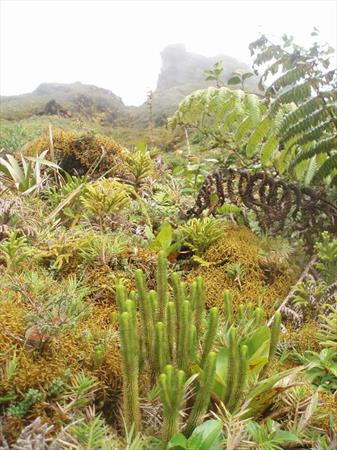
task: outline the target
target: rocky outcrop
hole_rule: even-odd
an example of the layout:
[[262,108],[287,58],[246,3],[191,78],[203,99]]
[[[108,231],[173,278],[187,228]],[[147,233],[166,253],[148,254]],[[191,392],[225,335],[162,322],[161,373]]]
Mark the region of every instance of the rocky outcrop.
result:
[[[163,91],[171,88],[188,84],[198,84],[202,87],[211,85],[205,79],[205,71],[211,68],[217,61],[223,61],[223,80],[225,84],[232,72],[238,69],[246,71],[251,71],[248,65],[230,56],[224,55],[219,55],[212,57],[208,57],[193,53],[188,52],[183,44],[168,45],[161,53],[162,61],[162,67],[158,78],[157,87],[157,91]],[[250,84],[256,85],[256,79],[255,82]]]

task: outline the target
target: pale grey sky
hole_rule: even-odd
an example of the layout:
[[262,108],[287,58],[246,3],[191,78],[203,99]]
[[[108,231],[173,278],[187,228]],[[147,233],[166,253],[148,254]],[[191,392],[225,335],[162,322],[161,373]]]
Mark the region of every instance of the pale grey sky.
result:
[[176,43],[185,43],[188,50],[208,56],[224,53],[250,63],[248,43],[257,38],[260,31],[276,35],[293,34],[303,45],[308,41],[310,32],[315,25],[321,32],[322,38],[337,48],[337,0],[267,0],[263,1],[247,0],[198,1],[160,0],[147,1],[81,0],[1,0],[1,56],[0,89],[2,95],[11,95],[33,91],[41,82],[69,82],[80,81],[109,89],[121,97],[126,104],[140,105],[145,99],[147,90],[155,88],[160,65],[160,52],[165,45]]

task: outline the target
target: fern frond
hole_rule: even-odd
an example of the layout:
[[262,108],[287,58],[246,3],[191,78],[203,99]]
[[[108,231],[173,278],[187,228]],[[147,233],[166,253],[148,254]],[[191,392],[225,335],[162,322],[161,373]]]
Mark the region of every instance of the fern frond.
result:
[[242,121],[242,122],[237,129],[234,135],[234,140],[239,144],[241,143],[243,138],[247,135],[253,126],[254,124],[254,120],[249,116]]
[[264,64],[274,59],[278,59],[282,56],[284,55],[284,51],[282,49],[279,45],[271,45],[263,51],[258,55],[257,56],[254,62],[255,65],[259,66]]
[[292,168],[296,165],[301,161],[309,159],[316,155],[323,153],[328,153],[332,150],[337,150],[337,137],[335,136],[322,140],[309,148],[300,153],[294,160],[291,165]]
[[295,143],[299,146],[303,146],[314,141],[318,140],[323,137],[328,133],[333,131],[333,125],[331,121],[332,120],[328,120],[310,130],[310,131],[306,132],[300,136],[297,136],[293,141],[293,143]]
[[309,186],[314,176],[317,169],[317,166],[316,155],[312,157],[307,168],[306,175],[305,174],[304,184]]
[[279,145],[279,142],[277,138],[273,135],[263,144],[263,145],[261,149],[261,161],[263,165],[266,165],[271,161],[272,157]]
[[332,173],[337,169],[337,153],[335,153],[335,154],[326,160],[319,169],[316,173],[314,177],[314,181],[318,181],[323,179],[330,175]]
[[285,134],[281,136],[281,140],[284,142],[288,140],[292,137],[297,135],[301,135],[309,130],[314,127],[320,125],[322,121],[327,119],[329,116],[329,112],[323,108],[317,111],[316,111],[304,119],[290,127]]
[[247,111],[248,115],[254,123],[258,123],[261,116],[261,107],[262,105],[260,101],[256,95],[252,94],[249,94],[245,96],[243,101],[245,110]]
[[312,91],[313,81],[311,80],[307,80],[301,84],[297,85],[283,93],[278,96],[274,101],[271,106],[270,113],[272,117],[277,111],[282,104],[295,103],[297,104],[305,100],[310,96]]
[[286,72],[286,73],[278,78],[275,82],[271,84],[270,88],[267,89],[266,94],[267,96],[270,90],[278,91],[286,87],[294,84],[304,78],[308,70],[310,69],[311,65],[307,63],[300,63],[295,67]]
[[297,122],[304,119],[309,115],[318,110],[321,109],[324,104],[320,95],[315,97],[311,98],[305,102],[293,111],[286,115],[281,123],[280,128],[280,133],[284,134],[287,130],[289,128]]
[[268,118],[264,118],[258,125],[250,136],[246,146],[246,155],[249,157],[256,153],[258,145],[259,145],[268,134],[272,126],[272,121]]

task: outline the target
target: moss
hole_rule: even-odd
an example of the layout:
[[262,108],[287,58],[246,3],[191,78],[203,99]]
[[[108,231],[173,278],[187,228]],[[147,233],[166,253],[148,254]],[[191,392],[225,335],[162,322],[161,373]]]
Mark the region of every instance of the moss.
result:
[[[100,161],[95,171],[95,178],[112,169],[109,173],[110,176],[117,175],[121,176],[126,172],[125,158],[123,154],[123,148],[115,141],[110,137],[99,135],[94,135],[62,130],[57,128],[53,130],[53,141],[55,157],[61,167],[69,173],[74,174],[84,175]],[[46,149],[50,148],[49,140],[49,136],[46,134],[26,144],[24,148],[24,153],[33,156],[40,153]]]
[[319,342],[317,338],[318,323],[312,320],[306,322],[302,325],[300,329],[294,329],[293,327],[289,327],[287,333],[282,335],[282,341],[287,343],[292,349],[300,353],[308,350],[315,351],[320,351]]
[[[71,375],[77,374],[83,370],[98,380],[100,388],[95,395],[95,401],[99,399],[102,405],[108,398],[110,402],[120,395],[122,380],[121,367],[116,324],[113,320],[113,307],[93,305],[90,314],[73,328],[59,333],[51,338],[47,348],[43,353],[25,347],[24,338],[25,332],[29,324],[28,320],[29,310],[24,304],[22,299],[18,298],[15,303],[11,301],[0,302],[0,339],[1,345],[0,364],[3,368],[16,354],[17,369],[14,377],[9,381],[3,373],[0,382],[0,396],[15,390],[20,398],[28,389],[33,388],[45,391],[53,380],[58,377],[63,377],[66,370],[70,370]],[[52,402],[48,398],[44,401],[37,403],[27,417],[18,422],[6,416],[4,427],[9,432],[8,437],[16,436],[22,427],[38,415],[53,424],[62,418],[57,416],[59,409],[52,407]],[[104,353],[98,364],[94,357],[95,349],[99,343],[104,345]]]
[[[45,388],[55,377],[61,377],[65,370],[69,369],[74,373],[85,369],[113,389],[119,387],[121,380],[119,351],[116,340],[108,342],[106,354],[103,362],[100,367],[95,368],[93,363],[92,356],[96,343],[103,339],[108,329],[115,326],[112,320],[113,308],[93,305],[90,315],[84,319],[74,328],[68,331],[62,332],[52,337],[47,350],[41,354],[26,348],[23,344],[24,333],[27,327],[25,316],[29,312],[17,306],[1,305],[0,311],[1,315],[1,327],[0,336],[3,349],[9,352],[15,345],[18,369],[16,375],[11,383],[2,382],[0,392],[5,392],[9,389],[14,389],[18,392],[24,392],[30,388]],[[9,354],[7,353],[3,359],[8,360]],[[3,309],[7,309],[7,313]]]
[[[260,253],[263,247],[258,238],[248,229],[242,226],[226,226],[224,235],[217,243],[212,245],[201,258],[211,264],[206,267],[200,267],[194,270],[189,275],[189,279],[200,275],[204,278],[205,290],[207,294],[208,307],[218,306],[222,310],[222,294],[225,289],[229,289],[233,296],[235,311],[240,304],[250,302],[255,306],[259,305],[265,308],[268,314],[272,314],[277,304],[281,302],[288,292],[295,278],[294,271],[289,268],[278,269],[270,276],[265,270],[261,261]],[[230,263],[239,263],[244,271],[240,285],[228,275],[226,269]]]
[[139,268],[149,275],[149,286],[154,289],[155,272],[156,268],[156,256],[155,252],[136,247],[128,249],[127,253],[120,255],[118,263],[113,267],[106,265],[89,264],[86,268],[84,278],[85,284],[91,287],[90,299],[96,304],[103,304],[108,305],[115,310],[117,309],[115,299],[115,294],[114,287],[118,280],[122,280],[129,292],[135,288],[134,275],[134,270]]
[[[336,431],[337,421],[337,392],[324,391],[320,391],[319,394],[320,406],[319,411],[315,420],[314,425],[323,429],[323,430],[327,430],[331,432]],[[334,425],[333,428],[331,423],[330,418],[332,419]]]

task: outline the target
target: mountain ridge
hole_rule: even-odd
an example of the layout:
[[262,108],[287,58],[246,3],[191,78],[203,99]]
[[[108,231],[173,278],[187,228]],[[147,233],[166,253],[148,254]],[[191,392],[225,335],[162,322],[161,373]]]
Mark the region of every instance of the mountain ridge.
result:
[[[0,114],[3,119],[12,120],[18,120],[37,115],[59,115],[67,117],[84,117],[88,119],[93,118],[111,126],[125,125],[144,126],[152,121],[157,127],[163,125],[167,117],[173,113],[182,99],[195,90],[205,88],[213,84],[205,79],[205,70],[209,69],[218,61],[223,61],[223,83],[225,84],[233,71],[238,69],[246,71],[250,70],[249,66],[233,57],[225,55],[219,55],[208,57],[187,51],[184,44],[173,44],[164,48],[161,53],[162,63],[158,77],[156,89],[152,93],[151,107],[148,101],[139,106],[126,106],[121,98],[108,89],[79,82],[67,83],[40,83],[35,90],[29,93],[0,97]],[[247,91],[257,93],[257,77],[253,77],[247,81]]]

